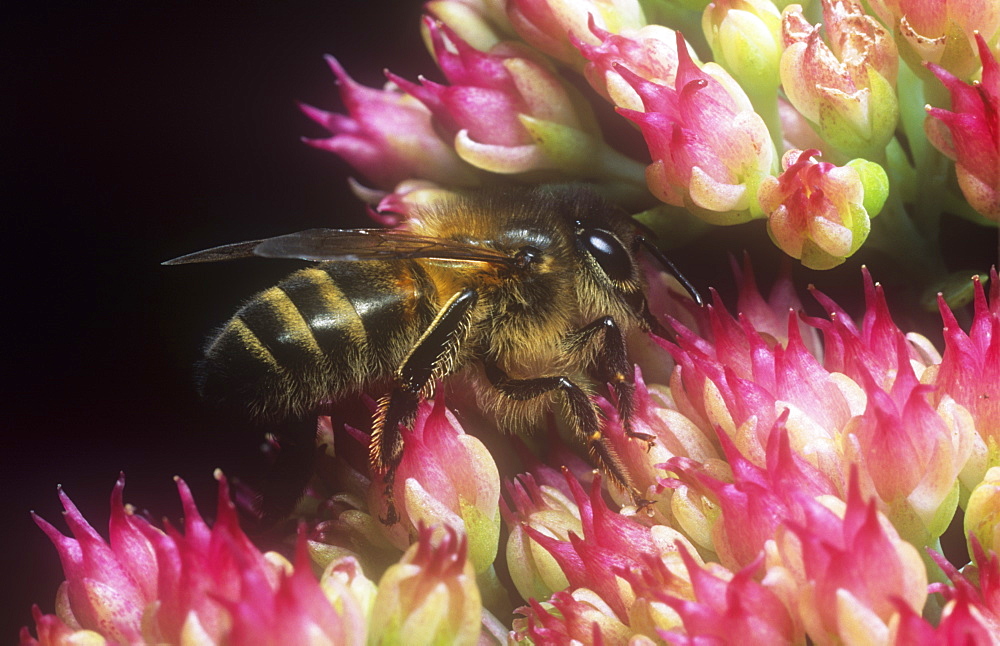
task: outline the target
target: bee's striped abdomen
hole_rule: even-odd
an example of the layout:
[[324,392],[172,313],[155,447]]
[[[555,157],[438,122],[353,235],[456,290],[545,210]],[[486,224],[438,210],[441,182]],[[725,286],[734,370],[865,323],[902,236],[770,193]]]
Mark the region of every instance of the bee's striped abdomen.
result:
[[299,313],[313,342],[321,354],[329,356],[346,348],[362,348],[367,342],[367,335],[363,322],[349,299],[328,271],[320,268],[310,268],[296,273],[278,285]]
[[418,262],[403,260],[325,263],[298,272],[248,301],[209,343],[202,366],[200,387],[205,397],[242,408],[249,408],[255,415],[269,417],[309,414],[321,401],[351,389],[362,389],[366,384],[387,379],[434,316],[436,299],[434,286]]

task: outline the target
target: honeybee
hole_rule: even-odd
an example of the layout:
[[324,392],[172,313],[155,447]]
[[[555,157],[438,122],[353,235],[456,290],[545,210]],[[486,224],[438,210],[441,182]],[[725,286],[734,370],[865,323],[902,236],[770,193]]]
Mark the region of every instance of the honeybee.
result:
[[[638,502],[642,499],[612,448],[602,438],[602,416],[591,395],[596,384],[610,384],[621,421],[630,436],[651,442],[653,438],[631,431],[634,389],[625,340],[632,331],[662,330],[648,309],[638,255],[642,247],[674,275],[699,305],[702,297],[626,214],[587,189],[576,187],[540,187],[528,190],[484,192],[422,208],[402,229],[319,229],[221,246],[177,258],[164,264],[204,262],[255,256],[320,261],[251,298],[209,341],[201,367],[200,388],[204,397],[248,409],[255,418],[277,419],[314,414],[322,404],[353,392],[379,392],[369,451],[371,467],[385,476],[387,497],[404,448],[399,426],[412,425],[419,402],[432,396],[439,383],[459,380],[471,384],[480,407],[495,417],[501,429],[520,433],[532,429],[558,401],[567,423],[586,445],[592,461]],[[397,521],[390,497],[387,525]]]

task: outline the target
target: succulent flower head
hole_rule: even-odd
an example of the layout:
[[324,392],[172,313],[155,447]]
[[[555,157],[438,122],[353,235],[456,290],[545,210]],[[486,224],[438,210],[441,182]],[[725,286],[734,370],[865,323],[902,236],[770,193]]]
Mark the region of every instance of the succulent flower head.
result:
[[[479,439],[465,433],[455,417],[446,407],[443,396],[439,395],[434,400],[421,403],[412,428],[403,430],[402,437],[405,448],[391,486],[400,517],[400,525],[389,528],[391,539],[401,548],[405,548],[420,526],[437,527],[438,534],[448,527],[467,537],[467,551],[478,573],[490,568],[497,553],[500,528],[500,477],[492,456]],[[384,474],[376,474],[369,494],[370,508],[383,518],[388,512],[386,498],[382,495],[387,485]],[[397,531],[397,527],[406,528],[403,532]]]
[[901,539],[889,522],[877,509],[875,500],[864,501],[856,474],[851,479],[845,502],[829,497],[802,500],[806,520],[802,523],[788,523],[779,527],[773,543],[768,548],[766,575],[775,591],[801,618],[808,636],[815,642],[870,640],[885,643],[891,626],[898,620],[900,603],[918,611],[923,608],[927,595],[927,573],[917,549]]
[[760,645],[782,643],[798,643],[803,640],[802,627],[798,626],[789,611],[776,594],[757,580],[763,561],[763,555],[734,574],[723,568],[699,565],[683,546],[680,551],[690,577],[692,592],[691,600],[673,596],[660,589],[651,593],[675,610],[683,623],[683,630],[660,630],[659,636],[678,646],[695,646],[713,638],[722,644],[729,641],[736,635],[740,635],[741,643]]
[[576,67],[583,66],[583,60],[573,42],[597,44],[588,24],[593,24],[601,29],[614,33],[642,28],[646,23],[641,4],[636,0],[512,0],[506,4],[509,20],[520,37],[537,49],[558,60]]
[[686,485],[699,495],[707,497],[717,512],[707,531],[712,537],[711,542],[723,566],[732,569],[747,567],[761,554],[766,542],[781,523],[805,520],[799,496],[836,495],[837,483],[832,482],[817,469],[792,451],[784,425],[788,415],[787,409],[778,419],[770,432],[766,467],[757,466],[744,457],[724,432],[719,435],[731,472],[731,482],[723,481],[688,458],[674,458],[664,466],[678,475],[664,483],[668,486]]
[[583,72],[591,87],[617,107],[639,111],[643,110],[642,99],[629,82],[624,79],[616,67],[620,65],[649,81],[664,85],[673,85],[676,77],[678,64],[676,32],[661,25],[648,25],[636,30],[616,34],[600,29],[591,17],[590,31],[597,40],[596,44],[574,38],[573,43],[587,60]]
[[978,439],[976,448],[962,477],[963,482],[969,489],[982,481],[988,468],[1000,466],[1000,281],[994,268],[990,275],[990,290],[988,298],[979,277],[974,277],[974,310],[973,319],[968,332],[964,331],[950,308],[940,298],[939,308],[944,325],[945,348],[940,363],[933,374],[926,379],[939,387],[934,395],[939,398],[948,395],[972,414]]
[[783,172],[776,178],[769,176],[763,179],[757,197],[763,210],[768,216],[768,233],[777,246],[794,258],[800,259],[805,266],[816,269],[826,269],[840,264],[859,249],[870,231],[870,215],[865,208],[865,187],[858,172],[850,166],[837,167],[830,163],[813,161],[812,157],[819,153],[815,150],[801,151],[793,150],[785,153],[782,159]]
[[929,117],[925,123],[926,134],[934,146],[956,162],[956,169],[960,188],[971,206],[983,216],[995,222],[1000,221],[1000,65],[981,35],[977,33],[975,37],[982,66],[982,80],[968,85],[943,67],[933,64],[926,65],[947,88],[951,95],[951,111],[940,108],[926,107]]
[[[121,504],[125,478],[120,477],[112,493],[110,540],[106,543],[83,518],[78,509],[61,493],[73,538],[64,536],[40,518],[35,520],[57,546],[67,578],[57,601],[57,616],[36,613],[38,640],[22,630],[22,643],[190,643],[279,643],[289,639],[295,643],[363,644],[367,630],[368,610],[361,571],[344,561],[330,567],[322,585],[313,574],[304,534],[299,535],[294,564],[275,553],[261,553],[240,529],[226,480],[219,474],[219,500],[216,523],[210,528],[198,511],[186,483],[176,479],[185,515],[183,533],[169,526],[162,532]],[[354,583],[345,588],[333,580],[347,568]]]
[[718,65],[710,63],[699,69],[688,54],[684,38],[677,33],[678,72],[672,85],[662,85],[643,78],[622,64],[616,65],[616,69],[642,99],[643,111],[618,108],[618,112],[638,125],[644,137],[653,161],[646,169],[647,183],[656,197],[669,204],[686,207],[707,222],[730,224],[750,219],[757,204],[754,199],[760,180],[771,172],[775,153],[766,125],[753,109],[747,96],[736,82]]
[[350,77],[335,58],[328,56],[326,60],[337,79],[341,97],[348,114],[337,114],[304,104],[299,105],[304,114],[329,132],[331,137],[304,139],[305,143],[340,156],[357,172],[374,185],[383,189],[391,188],[401,181],[416,178],[459,185],[474,185],[477,181],[474,169],[460,159],[448,142],[442,140],[432,127],[430,112],[416,99],[391,87],[379,90],[360,85]]
[[465,537],[447,526],[442,534],[426,527],[420,527],[418,540],[405,553],[399,563],[390,567],[381,578],[372,611],[374,617],[367,643],[397,644],[460,644],[475,643],[480,633],[482,603],[473,568],[468,558],[468,545]]
[[[782,31],[785,45],[780,64],[781,84],[790,103],[811,122],[823,139],[838,150],[849,156],[879,157],[894,133],[899,114],[898,101],[894,90],[896,58],[892,49],[892,41],[875,21],[852,12],[827,12],[826,15],[855,18],[848,23],[836,22],[839,29],[833,32],[832,47],[823,40],[820,25],[813,26],[804,17],[799,5],[791,5],[784,10]],[[855,11],[860,11],[859,6],[851,4]]]
[[731,74],[750,93],[775,93],[780,84],[779,65],[782,50],[781,31],[781,18],[776,6],[768,0],[717,0],[707,5],[702,16],[702,29],[711,48],[716,61]]
[[928,62],[942,66],[961,78],[969,79],[979,66],[976,53],[976,32],[987,42],[995,45],[1000,29],[1000,6],[991,0],[870,0],[870,6],[880,20],[892,30],[894,39],[899,45],[900,56],[918,73],[922,72],[921,64]]
[[557,591],[565,589],[569,584],[567,577],[551,554],[529,536],[527,528],[562,541],[568,541],[570,533],[581,534],[582,530],[579,509],[574,501],[557,487],[537,482],[531,473],[526,473],[507,483],[506,488],[511,502],[502,501],[502,508],[509,533],[506,548],[506,553],[512,580],[522,598],[544,601]]

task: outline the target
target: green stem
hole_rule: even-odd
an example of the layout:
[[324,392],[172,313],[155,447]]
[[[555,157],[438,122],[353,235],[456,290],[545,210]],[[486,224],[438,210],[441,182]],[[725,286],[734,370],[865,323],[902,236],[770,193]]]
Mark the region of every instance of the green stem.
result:
[[891,189],[889,197],[881,214],[873,220],[869,243],[889,256],[911,275],[922,286],[927,286],[933,279],[946,275],[946,270],[938,246],[924,237],[907,212],[896,189]]
[[885,163],[884,168],[889,178],[890,184],[900,197],[901,202],[911,203],[915,200],[917,181],[916,171],[911,164],[906,152],[895,136],[887,146],[885,152]]
[[912,158],[917,160],[924,159],[928,153],[927,148],[932,148],[926,138],[923,128],[923,123],[926,116],[924,108],[926,103],[924,82],[914,74],[908,65],[902,64],[899,70],[897,82],[897,95],[899,102],[900,125],[907,140]]
[[748,91],[748,96],[757,114],[763,119],[768,130],[777,153],[772,172],[777,173],[783,146],[783,131],[780,119],[778,105],[778,93],[777,88],[770,88],[767,92],[762,91],[758,92]]
[[911,205],[911,217],[921,236],[929,241],[936,242],[939,238],[941,216],[949,200],[949,190],[947,185],[950,163],[927,139],[924,128],[926,118],[925,105],[930,101],[939,104],[943,101],[947,102],[947,96],[941,96],[943,87],[935,78],[927,81],[917,76],[907,65],[902,65],[899,72],[898,91],[900,102],[900,123],[908,143],[911,157],[915,163],[915,181],[912,185],[912,194],[903,195],[903,201]]
[[917,167],[918,187],[913,217],[925,237],[930,240],[938,240],[939,236],[941,215],[944,209],[945,197],[950,192],[947,183],[948,173],[951,162],[935,149],[931,148],[925,156],[918,161]]
[[[929,549],[943,555],[943,551],[940,542],[940,537],[934,541],[934,543],[925,549],[918,547],[919,552],[924,563],[928,578],[928,583],[950,583],[949,579],[930,555]],[[936,624],[940,619],[942,611],[941,599],[939,595],[929,595],[925,604],[923,614],[924,618]]]
[[495,570],[495,565],[491,565],[487,570],[478,574],[476,580],[481,596],[483,606],[496,616],[506,616],[512,611],[507,590],[503,586],[498,577]]
[[973,208],[964,197],[958,196],[952,191],[948,191],[943,197],[943,207],[946,212],[957,216],[984,227],[989,227],[995,229],[998,227],[998,222],[988,219]]
[[645,165],[617,151],[605,143],[597,159],[602,176],[610,180],[636,185],[646,189]]
[[887,147],[883,166],[889,176],[891,190],[888,200],[881,214],[872,221],[871,244],[891,257],[924,287],[945,275],[947,271],[938,245],[941,215],[949,203],[950,192],[946,186],[949,162],[927,140],[923,126],[926,115],[924,108],[928,92],[935,91],[905,65],[901,65],[897,82],[900,116],[900,128],[906,140],[907,150],[894,138]]
[[645,165],[618,152],[603,142],[595,157],[594,178],[598,183],[598,190],[606,197],[629,211],[638,211],[646,209],[658,202],[649,191],[645,175]]

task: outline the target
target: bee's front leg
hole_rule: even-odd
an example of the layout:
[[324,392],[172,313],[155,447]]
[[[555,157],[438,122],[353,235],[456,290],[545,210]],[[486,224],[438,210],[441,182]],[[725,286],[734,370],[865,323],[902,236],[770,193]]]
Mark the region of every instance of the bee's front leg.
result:
[[403,454],[403,441],[399,428],[412,425],[420,400],[432,396],[435,383],[452,371],[462,346],[470,333],[473,309],[479,297],[473,289],[465,289],[448,300],[412,348],[394,375],[394,384],[389,394],[379,399],[369,449],[370,462],[374,471],[384,474],[384,493],[388,506],[386,518],[380,520],[390,526],[398,521],[393,492],[395,473]]
[[595,320],[573,333],[569,340],[570,345],[581,348],[600,339],[604,340],[597,349],[595,359],[598,378],[611,385],[617,400],[616,408],[623,428],[628,436],[645,441],[651,445],[655,440],[654,436],[633,431],[632,426],[635,387],[633,379],[634,367],[628,359],[624,335],[612,316],[605,316]]
[[567,415],[576,435],[586,442],[591,459],[608,477],[614,484],[630,494],[638,506],[647,503],[630,480],[625,469],[613,447],[604,441],[598,409],[583,390],[566,376],[552,376],[522,379],[512,379],[492,361],[486,361],[485,372],[492,385],[505,396],[517,400],[529,400],[555,390],[560,390],[565,396]]

